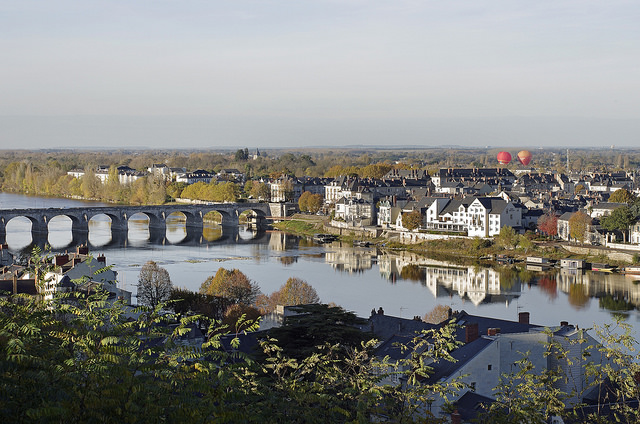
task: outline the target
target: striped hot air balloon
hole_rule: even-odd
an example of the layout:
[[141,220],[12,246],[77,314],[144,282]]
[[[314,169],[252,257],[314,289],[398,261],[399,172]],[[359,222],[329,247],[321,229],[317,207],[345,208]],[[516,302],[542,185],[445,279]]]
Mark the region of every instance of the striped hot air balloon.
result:
[[532,154],[527,150],[522,150],[517,154],[517,158],[520,163],[525,166],[526,166],[530,163],[532,156]]
[[511,160],[512,158],[510,153],[503,151],[502,151],[498,153],[497,158],[498,162],[501,164],[508,164]]

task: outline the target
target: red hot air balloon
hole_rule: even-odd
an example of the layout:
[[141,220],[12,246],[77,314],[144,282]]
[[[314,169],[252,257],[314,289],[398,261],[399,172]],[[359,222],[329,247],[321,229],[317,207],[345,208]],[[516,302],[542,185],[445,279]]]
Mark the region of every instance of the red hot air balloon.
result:
[[497,156],[497,159],[500,164],[507,164],[511,161],[512,157],[511,156],[508,152],[502,151],[503,152],[499,152]]
[[526,150],[525,150],[518,152],[517,157],[518,161],[523,165],[526,166],[530,163],[532,156],[530,152]]

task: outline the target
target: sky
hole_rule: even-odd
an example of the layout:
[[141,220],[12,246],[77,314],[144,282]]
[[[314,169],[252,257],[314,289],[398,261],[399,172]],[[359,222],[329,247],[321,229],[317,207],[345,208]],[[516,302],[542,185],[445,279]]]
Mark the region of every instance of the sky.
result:
[[425,146],[593,147],[598,146],[640,147],[640,2],[633,0],[557,0],[437,1],[423,0],[0,0],[0,148],[53,148],[110,147],[187,148],[370,146]]

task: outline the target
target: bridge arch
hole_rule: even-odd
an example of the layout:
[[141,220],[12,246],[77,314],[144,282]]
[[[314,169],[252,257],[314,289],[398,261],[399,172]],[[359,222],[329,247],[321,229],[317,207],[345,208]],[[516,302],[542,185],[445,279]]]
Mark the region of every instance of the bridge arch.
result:
[[202,207],[200,211],[202,217],[211,212],[217,212],[222,216],[222,220],[221,224],[224,226],[229,225],[238,225],[238,216],[235,209],[230,210],[225,208],[219,207],[213,205],[210,207]]

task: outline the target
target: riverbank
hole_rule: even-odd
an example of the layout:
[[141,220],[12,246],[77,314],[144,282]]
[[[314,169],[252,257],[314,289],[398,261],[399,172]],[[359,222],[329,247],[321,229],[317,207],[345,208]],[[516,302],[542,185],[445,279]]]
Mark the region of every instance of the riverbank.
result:
[[616,266],[628,265],[638,258],[633,252],[594,246],[583,246],[562,242],[543,240],[533,240],[525,247],[505,248],[495,243],[493,239],[472,238],[461,236],[444,235],[440,237],[433,235],[433,239],[420,241],[396,231],[364,230],[338,228],[328,225],[327,220],[320,217],[297,214],[289,220],[273,224],[274,228],[301,236],[311,237],[318,233],[327,233],[337,235],[340,241],[350,243],[364,240],[381,249],[391,251],[398,250],[414,252],[435,259],[465,264],[497,263],[496,259],[500,254],[512,258],[512,262],[526,262],[527,256],[539,256],[555,261],[566,258],[583,259],[588,262],[606,262]]

